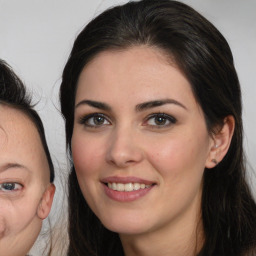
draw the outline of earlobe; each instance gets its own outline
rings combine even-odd
[[[206,168],[211,168],[215,167],[218,163],[222,161],[228,151],[232,138],[234,131],[235,126],[235,122],[234,117],[230,115],[230,116],[225,117],[223,126],[222,126],[220,130],[213,134],[213,139],[208,158],[207,157],[206,164]]]
[[[50,212],[54,196],[55,192],[55,185],[53,184],[49,184],[44,193],[40,202],[40,203],[38,207],[37,214],[39,218],[43,220],[43,219],[47,218]]]

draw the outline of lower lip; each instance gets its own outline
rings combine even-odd
[[[107,196],[112,199],[116,201],[123,202],[127,202],[134,201],[146,195],[153,187],[154,186],[151,186],[148,188],[126,192],[127,191],[118,191],[111,189],[107,186],[104,183],[103,185],[104,189]]]

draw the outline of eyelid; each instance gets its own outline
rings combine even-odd
[[[146,119],[148,119],[158,116],[166,117],[164,118],[170,119],[174,122],[178,121],[175,119],[177,118],[175,118],[171,115],[167,114],[163,112],[155,112],[157,113],[153,113],[149,115]]]
[[[165,113],[159,112],[158,113],[154,113],[149,115],[149,117],[148,115],[143,123],[144,126],[144,123],[149,121],[150,119],[158,117],[162,117],[168,120],[170,123],[166,125],[167,124],[161,125],[148,125],[148,126],[159,129],[160,128],[165,128],[170,126],[176,123],[177,121],[177,119],[170,115]]]
[[[98,128],[104,126],[104,124],[100,125],[91,125],[87,123],[86,122],[91,118],[97,117],[101,117],[108,121],[111,124],[110,118],[105,114],[101,113],[96,112],[98,113],[93,113],[85,115],[84,115],[78,119],[79,124],[81,124],[87,127],[96,128]]]

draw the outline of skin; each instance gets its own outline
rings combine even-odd
[[[227,120],[218,135],[214,136],[208,132],[202,110],[196,101],[188,81],[176,66],[166,56],[163,52],[157,49],[144,46],[137,46],[120,51],[106,51],[99,54],[82,70],[79,79],[75,102],[75,115],[73,135],[71,144],[74,163],[80,187],[85,198],[93,211],[107,228],[119,234],[126,255],[194,255],[201,247],[203,243],[203,233],[200,208],[202,189],[202,178],[205,167],[211,168],[215,166],[211,159],[221,160],[227,150],[232,132],[232,118]],[[116,201],[106,195],[102,180],[112,177],[135,177],[149,181],[154,184],[149,192],[135,200],[126,202]],[[167,103],[157,106],[137,107],[140,104],[153,101],[165,101],[169,99]],[[99,113],[104,114],[100,119],[101,123],[87,115]],[[87,100],[103,103],[109,107],[104,109],[98,104],[93,106]],[[167,115],[163,117],[159,119],[159,112]]]
[[[31,120],[22,111],[0,104],[0,110],[1,114],[0,119],[0,249],[1,255],[10,256],[22,256],[26,255],[34,243],[40,231],[43,219],[48,216],[51,206],[55,190],[54,185],[49,183],[49,167],[39,135],[35,126]]]

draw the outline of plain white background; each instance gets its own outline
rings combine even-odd
[[[74,39],[85,25],[95,16],[108,7],[128,1],[114,0],[77,0],[73,1],[67,0],[0,0],[0,58],[6,60],[25,83],[32,91],[35,101],[39,101],[36,108],[43,120],[45,126],[48,142],[55,164],[58,177],[67,171],[66,162],[64,125],[59,110],[58,92],[63,68],[70,52]],[[256,123],[255,112],[256,88],[255,84],[256,62],[256,0],[182,0],[182,2],[189,4],[211,21],[223,34],[229,43],[232,50],[243,93],[243,113],[245,136],[244,144],[250,167],[250,178],[256,195],[256,178],[251,169],[256,169]],[[56,180],[57,190],[54,207],[58,207],[58,202],[63,193],[59,179]]]

